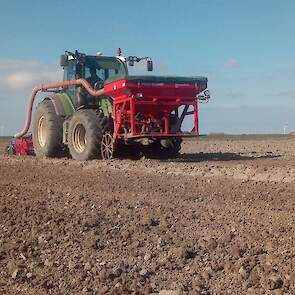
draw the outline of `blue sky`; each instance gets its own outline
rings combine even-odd
[[[101,51],[108,55],[113,55],[118,46],[128,55],[152,56],[158,69],[157,73],[173,75],[204,75],[208,77],[212,98],[210,102],[200,108],[200,127],[202,133],[218,132],[237,133],[282,133],[284,124],[288,124],[288,131],[295,130],[295,22],[294,17],[295,1],[255,0],[208,0],[174,1],[170,0],[140,1],[76,1],[35,1],[31,0],[21,1],[12,0],[1,3],[0,20],[0,131],[10,135],[22,128],[27,99],[34,84],[44,81],[60,80],[60,71],[58,67],[59,55],[65,50],[78,50],[91,54]]]

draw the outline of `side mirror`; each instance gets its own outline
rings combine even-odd
[[[68,64],[68,60],[66,55],[61,55],[60,58],[60,66],[63,67],[67,66]]]
[[[151,60],[147,60],[147,71],[153,71],[153,61]]]

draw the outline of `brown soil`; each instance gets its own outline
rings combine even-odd
[[[138,161],[126,160],[78,162],[65,159],[38,159],[31,157],[24,158],[0,156],[0,294],[215,294],[295,294],[295,243],[294,238],[295,222],[295,139],[278,137],[241,139],[225,138],[202,139],[184,142],[182,155],[179,159],[164,161],[142,159]]]

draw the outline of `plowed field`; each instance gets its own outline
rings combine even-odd
[[[181,157],[173,160],[125,160],[77,162],[69,159],[43,159],[0,156],[0,294],[181,294],[295,294],[295,139],[288,137],[214,137],[184,142]]]

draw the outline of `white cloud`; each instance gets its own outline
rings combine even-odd
[[[8,93],[12,91],[26,91],[31,88],[31,89],[38,84],[52,82],[56,81],[60,81],[62,77],[61,73],[61,69],[56,66],[48,64],[41,63],[36,61],[27,61],[8,59],[0,59],[0,89],[2,93]]]
[[[16,73],[13,73],[9,75],[8,75],[2,79],[1,83],[5,88],[5,86],[12,89],[20,89],[28,86],[32,84],[35,79],[34,74],[35,73],[29,72],[20,72]]]
[[[27,100],[32,91],[33,87],[41,83],[53,82],[62,80],[62,69],[57,65],[43,63],[36,61],[26,61],[14,59],[0,59],[0,125],[5,126],[4,134],[10,135],[20,130],[23,125],[25,114],[27,107]]]
[[[225,62],[225,66],[229,68],[235,68],[240,66],[240,64],[238,60],[234,58],[230,58]]]
[[[40,63],[36,61],[29,61],[10,59],[0,59],[0,70],[16,70],[22,68],[34,68],[39,65],[40,65]]]

